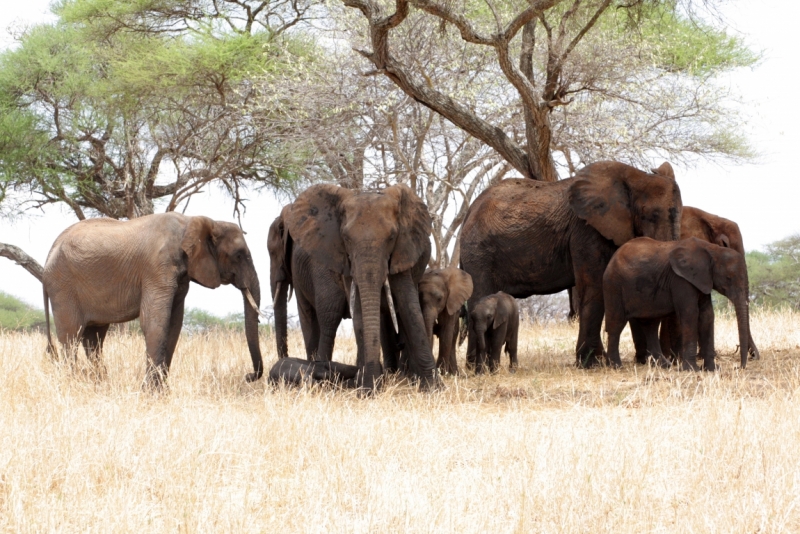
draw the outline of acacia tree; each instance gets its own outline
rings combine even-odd
[[[258,93],[250,78],[258,72],[287,69],[301,61],[313,61],[316,53],[313,41],[287,31],[306,17],[308,6],[283,2],[141,2],[74,0],[60,4],[57,23],[35,27],[21,35],[19,47],[0,56],[0,181],[6,212],[65,202],[80,220],[94,213],[116,218],[132,218],[154,212],[156,201],[170,212],[211,183],[220,184],[240,205],[240,189],[252,184],[279,187],[294,176],[304,163],[301,142],[289,143],[261,117],[253,115],[248,104]]]
[[[658,151],[664,156],[688,158],[692,155],[748,157],[747,142],[730,127],[737,117],[720,105],[724,97],[712,82],[719,72],[757,61],[741,41],[682,13],[675,2],[615,2],[611,0],[539,0],[520,2],[407,0],[396,0],[391,9],[376,0],[344,0],[345,5],[359,10],[363,27],[354,45],[371,66],[371,73],[383,75],[408,96],[445,118],[491,148],[521,176],[550,181],[558,179],[557,162],[570,170],[599,156],[640,161],[647,152]],[[495,122],[465,105],[462,96],[430,82],[432,71],[446,71],[452,78],[462,75],[451,63],[421,60],[408,52],[408,45],[423,19],[439,25],[441,46],[455,46],[467,54],[478,48],[493,52],[496,79],[513,98],[517,125],[524,135],[520,140],[512,125]]]
[[[335,25],[328,41],[335,43],[348,42],[361,50],[361,61],[348,50],[329,47],[325,69],[317,69],[301,84],[284,83],[294,95],[304,94],[303,119],[310,119],[308,133],[321,157],[309,178],[332,179],[345,186],[365,189],[399,181],[412,187],[426,201],[434,221],[432,266],[448,263],[447,251],[473,197],[485,187],[507,176],[538,176],[525,171],[537,157],[566,176],[588,162],[604,159],[624,160],[646,168],[654,154],[684,162],[696,156],[739,158],[749,155],[745,141],[732,133],[738,117],[723,106],[727,94],[713,82],[718,72],[756,60],[739,41],[661,6],[642,6],[636,11],[615,9],[609,3],[559,5],[542,11],[519,29],[520,36],[503,44],[494,33],[492,45],[473,45],[460,28],[467,24],[488,35],[499,19],[513,15],[511,6],[448,4],[447,9],[469,10],[471,19],[457,19],[459,26],[428,4],[405,3],[398,3],[395,15],[381,17],[382,6],[369,2],[358,4],[373,15],[366,40],[362,11],[330,8]],[[519,56],[519,69],[549,104],[530,114],[520,93],[509,81],[500,57]],[[559,86],[551,99],[543,81]],[[362,50],[373,43],[384,55]],[[546,149],[531,141],[547,138]],[[550,56],[563,49],[559,61]]]

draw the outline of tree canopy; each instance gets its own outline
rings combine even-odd
[[[765,252],[755,251],[747,253],[751,301],[757,305],[773,307],[787,306],[800,311],[800,233],[768,245]]]
[[[238,202],[242,187],[263,185],[277,188],[294,179],[304,166],[303,140],[279,135],[287,127],[264,107],[255,114],[251,105],[260,90],[275,89],[252,83],[253,78],[277,71],[291,72],[296,64],[319,60],[312,40],[286,31],[296,20],[276,17],[274,11],[252,9],[248,3],[225,3],[226,10],[212,10],[217,2],[158,0],[65,0],[54,9],[60,18],[56,23],[33,27],[22,35],[19,46],[0,55],[0,184],[6,211],[59,202],[67,203],[80,220],[93,213],[116,218],[132,218],[153,212],[158,200],[170,211],[213,182],[220,185]]]

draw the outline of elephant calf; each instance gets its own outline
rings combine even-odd
[[[494,372],[499,368],[501,352],[503,345],[510,358],[510,371],[514,372],[518,366],[517,351],[519,320],[519,314],[516,299],[510,295],[501,291],[484,297],[478,301],[470,313],[470,328],[477,342],[475,373],[483,373],[488,353],[488,367],[490,372]]]
[[[621,246],[608,264],[603,280],[606,326],[608,337],[608,357],[612,365],[620,368],[619,343],[620,334],[629,319],[639,319],[645,332],[648,351],[663,366],[670,366],[662,353],[658,337],[658,323],[662,317],[675,313],[680,330],[682,367],[686,370],[698,370],[696,363],[698,340],[705,370],[714,370],[714,314],[710,295],[713,288],[732,301],[736,311],[739,333],[741,368],[746,366],[749,344],[748,279],[744,256],[732,249],[723,247],[694,238],[673,242],[662,242],[643,237],[634,239]]]
[[[359,368],[355,366],[329,361],[312,361],[288,357],[278,359],[269,372],[269,382],[275,384],[282,382],[299,386],[305,384],[310,385],[316,383],[342,383],[347,387],[353,387],[353,383]]]
[[[464,271],[454,266],[442,269],[428,269],[424,274],[418,286],[420,303],[427,336],[432,346],[434,334],[439,336],[439,355],[437,361],[437,366],[441,371],[451,374],[456,374],[458,370],[456,359],[455,340],[458,332],[455,326],[458,321],[458,312],[467,299],[471,296],[473,288],[472,277]]]

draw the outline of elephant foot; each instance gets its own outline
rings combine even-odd
[[[419,390],[423,392],[429,392],[438,390],[443,389],[444,385],[442,381],[439,373],[434,373],[433,376],[425,377],[420,377],[419,382]]]
[[[246,382],[251,383],[257,381],[261,378],[263,374],[263,370],[255,372],[249,373],[248,373],[245,378],[246,378]]]
[[[649,354],[646,353],[642,354],[637,353],[635,356],[635,363],[641,365],[647,365],[649,362]]]
[[[681,365],[681,370],[686,371],[699,371],[699,368],[695,361],[692,361],[684,359]]]
[[[582,354],[584,355],[579,354],[577,355],[576,364],[578,368],[585,369],[589,369],[597,367],[601,365],[601,360],[594,353]]]
[[[663,369],[670,369],[673,363],[662,355],[659,355],[658,357],[650,355],[648,358],[648,364],[652,366],[657,366]]]
[[[510,366],[509,369],[509,373],[512,374],[516,374],[517,368],[513,366]]]

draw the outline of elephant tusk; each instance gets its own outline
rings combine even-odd
[[[349,302],[350,308],[350,312],[351,318],[355,319],[354,318],[355,299],[355,295],[356,287],[355,281],[351,282],[350,298]]]
[[[387,278],[384,283],[384,287],[386,291],[387,300],[395,332],[399,334],[398,324],[391,292],[390,286]]]
[[[244,291],[246,299],[259,316],[263,318],[267,317],[261,312],[252,295],[248,287]]]
[[[290,302],[292,298],[293,294],[293,285],[290,284],[289,287],[289,291],[288,295],[287,302]]]
[[[273,299],[273,308],[277,307],[277,302],[279,295],[281,287],[281,282],[277,282],[275,293],[275,295]]]

